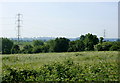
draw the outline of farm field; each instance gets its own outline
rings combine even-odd
[[[88,51],[84,52],[74,52],[56,53],[48,53],[30,54],[16,54],[6,55],[2,55],[2,73],[3,79],[5,82],[5,80],[9,82],[14,81],[36,81],[118,81],[118,63],[117,65],[118,52],[116,51]],[[28,71],[26,72],[29,73],[32,71],[37,72],[33,74],[28,75],[30,76],[25,77],[24,73],[19,73],[24,71]],[[17,80],[13,80],[13,76],[14,77],[14,75],[20,76],[18,75],[24,75],[16,78],[15,79]],[[11,76],[11,72],[15,72],[13,73],[15,74]],[[29,74],[25,74],[27,75]]]

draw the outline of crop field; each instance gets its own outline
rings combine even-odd
[[[14,80],[15,82],[22,81],[118,81],[119,76],[118,73],[118,52],[116,51],[88,51],[84,52],[74,52],[56,53],[48,53],[30,54],[16,54],[6,55],[2,55],[2,74],[3,82],[10,82],[12,83]]]

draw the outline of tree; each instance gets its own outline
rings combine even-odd
[[[39,53],[44,52],[42,53],[49,52],[49,46],[46,44],[42,45],[44,46],[37,46],[33,47],[33,53]]]
[[[42,47],[42,52],[44,53],[49,52],[49,45],[48,44],[44,44]]]
[[[81,34],[80,39],[82,42],[85,38],[85,36],[83,35],[82,36]]]
[[[85,50],[88,51],[94,50],[94,45],[96,45],[99,41],[99,40],[96,35],[93,35],[89,33],[87,35],[86,33],[84,40],[83,39],[85,46]]]
[[[76,52],[76,47],[75,46],[76,42],[74,41],[70,41],[69,44],[68,52]]]
[[[30,45],[25,45],[23,48],[22,52],[25,53],[32,53],[32,51],[33,47]]]
[[[11,53],[14,54],[21,52],[20,51],[20,47],[17,45],[13,45],[12,50],[11,48]]]
[[[44,42],[41,40],[33,40],[33,46],[37,46],[44,45]]]
[[[70,40],[66,38],[56,38],[55,40],[54,51],[57,52],[67,52],[67,51],[69,47],[69,42]]]
[[[76,40],[76,51],[84,51],[85,49],[85,47],[83,41],[79,40]]]
[[[38,53],[42,52],[42,46],[36,46],[34,47],[32,52],[34,53]]]
[[[47,46],[49,52],[54,52],[55,42],[55,40],[50,40],[46,42]]]
[[[2,38],[2,54],[10,54],[11,53],[12,45],[13,47],[13,42],[7,38]]]
[[[75,40],[77,41],[70,41],[69,46],[69,47],[68,51],[71,52],[84,51],[85,48],[84,45],[83,41],[79,40]]]
[[[101,37],[100,38],[100,43],[102,44],[103,43],[103,39],[105,38]]]

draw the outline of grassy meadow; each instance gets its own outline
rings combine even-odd
[[[18,54],[2,55],[2,75],[3,77],[11,75],[9,69],[7,68],[10,68],[18,72],[20,71],[27,70],[31,71],[35,70],[36,71],[38,76],[36,77],[33,76],[29,78],[24,79],[24,81],[118,81],[118,63],[117,65],[118,52],[116,51],[87,51],[83,52],[77,52],[53,53],[48,53],[30,54]],[[43,75],[49,76],[48,77],[44,77],[44,79],[42,79],[43,77]],[[48,66],[49,67],[52,69],[49,71],[47,70],[49,70]],[[40,73],[39,70],[40,72],[40,70],[45,73]],[[61,76],[58,76],[58,74],[61,74]],[[62,69],[60,70],[58,72],[58,69]],[[50,78],[49,77],[52,77],[52,79]],[[41,75],[42,77],[39,76]],[[47,67],[48,69],[46,69]],[[74,76],[73,74],[74,72]],[[66,69],[67,68],[69,69]],[[58,73],[59,72],[61,73]],[[68,73],[65,73],[66,72]]]

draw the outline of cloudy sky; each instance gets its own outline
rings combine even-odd
[[[0,4],[1,8],[0,19],[0,24],[2,28],[2,33],[0,33],[0,37],[17,37],[17,22],[15,22],[17,19],[17,14],[20,13],[22,14],[21,19],[22,20],[21,25],[22,26],[20,30],[21,36],[22,37],[66,37],[70,38],[74,37],[78,37],[83,34],[90,33],[97,35],[99,37],[104,35],[104,28],[106,31],[106,38],[117,38],[118,36],[118,3],[116,2],[5,2]]]

